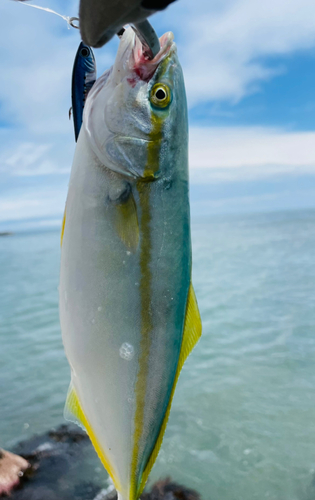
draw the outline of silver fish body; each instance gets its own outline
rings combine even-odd
[[[64,346],[71,367],[72,379],[66,406],[66,418],[78,421],[85,427],[102,461],[112,478],[120,496],[125,500],[136,500],[143,488],[161,444],[177,379],[183,362],[201,334],[200,318],[191,283],[191,253],[188,184],[187,144],[188,140],[187,113],[183,78],[171,34],[162,36],[160,53],[153,62],[143,60],[134,33],[128,29],[123,35],[114,67],[97,81],[89,95],[72,168],[63,227],[60,287],[60,316]]]

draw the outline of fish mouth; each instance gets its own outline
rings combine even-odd
[[[149,82],[162,61],[171,54],[176,52],[176,46],[174,42],[174,35],[170,31],[166,33],[159,39],[160,45],[160,50],[153,59],[149,58],[145,48],[132,28],[127,28],[121,36],[117,54],[112,73],[111,80],[114,85],[118,85],[125,80],[134,88],[138,82]]]
[[[160,45],[160,49],[157,55],[151,60],[146,53],[140,40],[135,34],[134,39],[134,45],[132,53],[132,58],[131,62],[130,69],[134,71],[139,78],[144,81],[148,81],[151,79],[160,63],[166,58],[175,47],[174,41],[174,36],[172,32],[167,32],[159,39]]]
[[[148,82],[151,79],[159,65],[166,57],[176,50],[176,46],[174,42],[174,35],[170,32],[165,33],[159,40],[160,44],[160,50],[153,59],[149,58],[144,46],[132,28],[128,28],[124,32],[121,37],[120,43],[115,63],[113,69],[113,77],[116,84],[119,84],[123,79],[127,78],[128,83],[133,87],[140,81]]]

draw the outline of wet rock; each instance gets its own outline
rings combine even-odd
[[[61,442],[69,444],[80,443],[85,440],[88,441],[88,436],[84,431],[77,428],[73,429],[66,425],[61,425],[57,430],[51,430],[47,435],[52,439],[57,442]]]
[[[77,494],[81,486],[73,480],[72,473],[80,478],[80,466],[83,467],[83,460],[85,449],[90,446],[90,442],[85,432],[74,426],[61,425],[58,429],[54,429],[42,435],[36,435],[29,439],[18,444],[14,451],[26,459],[31,465],[28,475],[22,481],[19,490],[13,492],[11,496],[12,500],[77,500],[93,498],[94,493],[100,489],[100,486],[95,486],[90,496],[84,496]],[[81,489],[86,492],[86,484]],[[78,473],[76,473],[76,467],[78,467]]]
[[[20,481],[29,465],[28,461],[21,457],[10,452],[0,449],[0,496],[9,495],[15,487],[19,485]]]
[[[191,489],[185,487],[174,482],[169,477],[155,483],[149,491],[143,493],[140,500],[200,500],[200,496],[199,493]],[[100,491],[92,500],[117,500],[117,495],[115,489],[109,489]]]
[[[74,497],[76,500],[80,500],[93,499],[97,496],[100,491],[100,488],[91,482],[85,482],[87,483],[82,483],[77,485],[74,490]]]
[[[18,457],[22,462],[30,465],[25,471],[23,477],[19,478],[20,482],[15,484],[19,488],[10,491],[10,500],[117,500],[116,492],[112,486],[104,488],[106,481],[105,472],[101,480],[102,471],[97,477],[95,465],[95,453],[86,434],[75,426],[62,425],[56,429],[18,444],[14,451],[24,458]],[[143,493],[142,500],[200,500],[199,494],[176,483],[167,478],[154,484],[150,491]]]
[[[80,448],[79,444],[86,445],[90,444],[87,434],[82,430],[75,426],[67,425],[61,425],[61,426],[42,435],[36,435],[29,439],[18,444],[14,451],[23,456],[28,456],[32,458],[41,458],[44,456],[48,456],[64,454],[73,450],[78,451]]]
[[[141,500],[200,500],[200,495],[195,491],[187,488],[174,482],[172,482],[170,478],[166,478],[165,480],[161,480],[154,484],[152,488],[149,492],[142,494]]]

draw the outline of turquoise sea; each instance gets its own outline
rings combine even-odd
[[[235,216],[230,215],[192,220],[193,251],[193,279],[203,322],[203,337],[186,363],[181,375],[162,449],[151,475],[151,481],[168,476],[199,491],[204,500],[315,500],[315,210]],[[63,408],[69,380],[69,370],[62,347],[58,313],[59,230],[17,233],[0,239],[0,447],[11,448],[19,441],[63,423]],[[107,477],[93,451],[87,457],[86,476],[105,483]]]

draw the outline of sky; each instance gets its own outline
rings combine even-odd
[[[313,0],[178,0],[150,19],[159,36],[168,31],[173,31],[184,73],[189,108],[191,204],[193,216],[233,213],[315,208],[315,4]],[[64,20],[49,13],[30,8],[12,0],[0,0],[0,40],[1,62],[0,99],[0,230],[7,230],[19,223],[26,228],[30,225],[59,225],[63,213],[75,144],[72,124],[67,113],[71,105],[71,77],[73,62],[80,39],[78,30],[68,28]],[[114,40],[95,52],[99,77],[114,61],[119,41]],[[77,16],[78,0],[38,0],[34,4],[53,9],[64,15]]]

